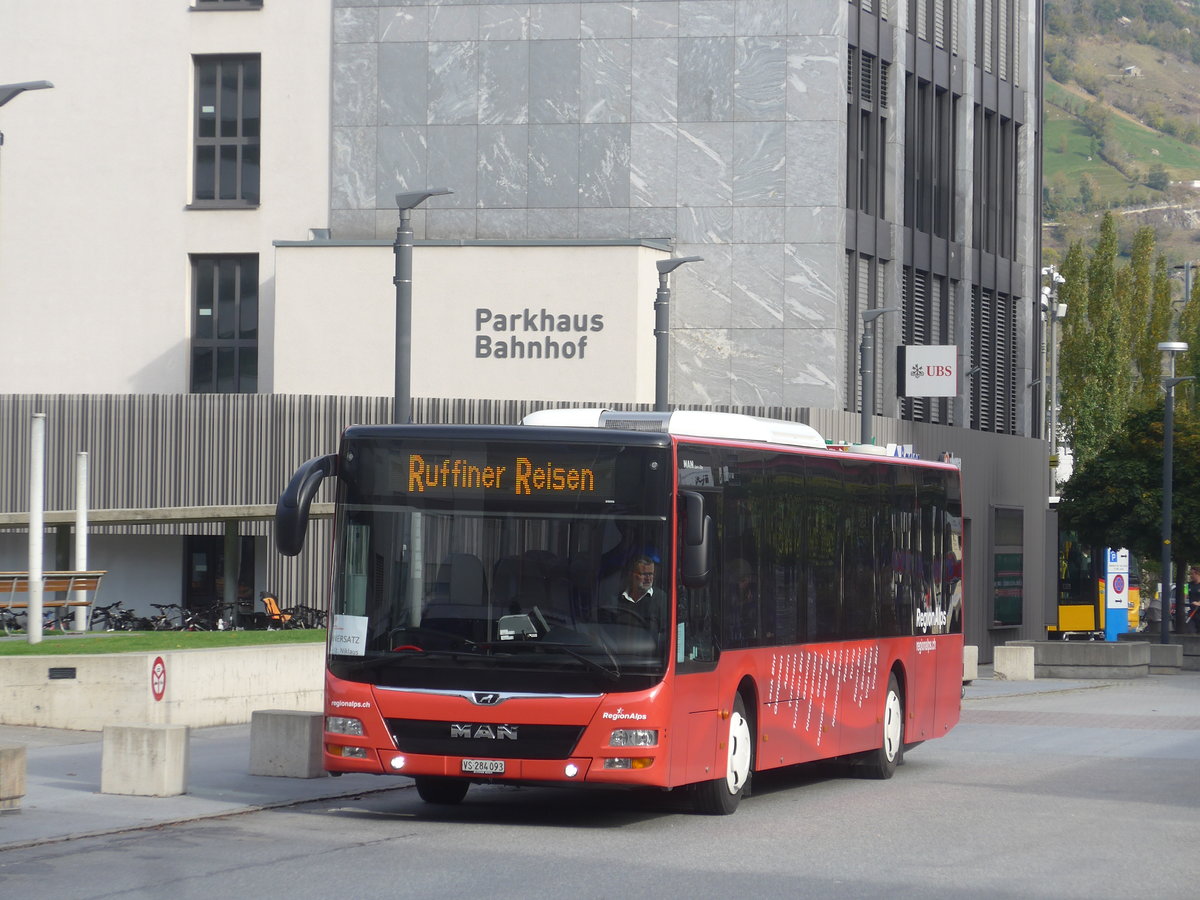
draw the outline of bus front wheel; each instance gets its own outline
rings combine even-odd
[[[869,778],[884,779],[891,778],[902,759],[904,744],[904,706],[897,679],[894,673],[889,676],[888,686],[883,708],[881,744],[879,748],[866,754],[864,760],[864,772]]]
[[[417,792],[421,799],[427,803],[442,805],[454,805],[460,803],[464,798],[471,783],[466,779],[432,776],[415,776]]]
[[[702,814],[717,815],[728,815],[733,813],[746,793],[753,766],[754,744],[751,725],[747,717],[744,703],[740,693],[735,699],[730,717],[726,745],[727,763],[725,776],[695,785],[695,809]]]

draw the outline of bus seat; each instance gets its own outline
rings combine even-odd
[[[450,553],[438,567],[434,583],[422,616],[422,626],[465,636],[472,640],[481,640],[487,637],[487,586],[483,564],[476,555],[464,553]]]

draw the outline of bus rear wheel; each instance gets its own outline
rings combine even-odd
[[[888,685],[883,708],[881,745],[878,749],[868,752],[863,759],[863,772],[868,777],[878,779],[890,779],[902,760],[904,745],[904,706],[897,679],[894,673],[889,675]]]
[[[747,790],[753,768],[754,744],[751,725],[747,717],[743,699],[739,693],[735,699],[729,721],[729,727],[726,744],[727,756],[726,773],[724,777],[697,784],[694,789],[694,806],[697,812],[710,815],[729,815],[735,811]]]
[[[433,776],[415,776],[417,793],[425,803],[444,805],[456,805],[463,800],[471,783],[467,779]]]

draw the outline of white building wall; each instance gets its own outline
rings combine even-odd
[[[653,402],[655,389],[654,305],[658,283],[654,262],[669,254],[646,246],[416,246],[413,257],[412,395],[488,399],[531,398],[572,402],[601,401]],[[275,323],[279,354],[276,360],[276,393],[392,396],[394,389],[396,291],[391,280],[395,265],[392,246],[318,243],[276,249],[276,289],[281,300]]]
[[[0,84],[47,79],[55,88],[19,96],[0,110],[5,143],[0,150],[0,380],[4,392],[158,393],[189,390],[190,292],[189,253],[260,253],[261,390],[270,390],[270,330],[275,292],[270,267],[273,239],[306,239],[309,229],[328,224],[330,0],[265,3],[261,10],[193,11],[186,2],[98,3],[93,0],[55,0],[52,16],[44,0],[5,0],[0,11]],[[245,210],[190,210],[193,94],[192,54],[261,53],[263,77],[261,207]]]

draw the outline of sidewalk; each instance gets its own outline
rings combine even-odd
[[[26,793],[19,811],[0,815],[0,850],[123,831],[298,803],[412,786],[410,778],[358,775],[306,779],[249,775],[250,724],[191,729],[186,794],[174,797],[150,797],[100,794],[101,733],[0,725],[0,744],[26,744],[27,761]]]

